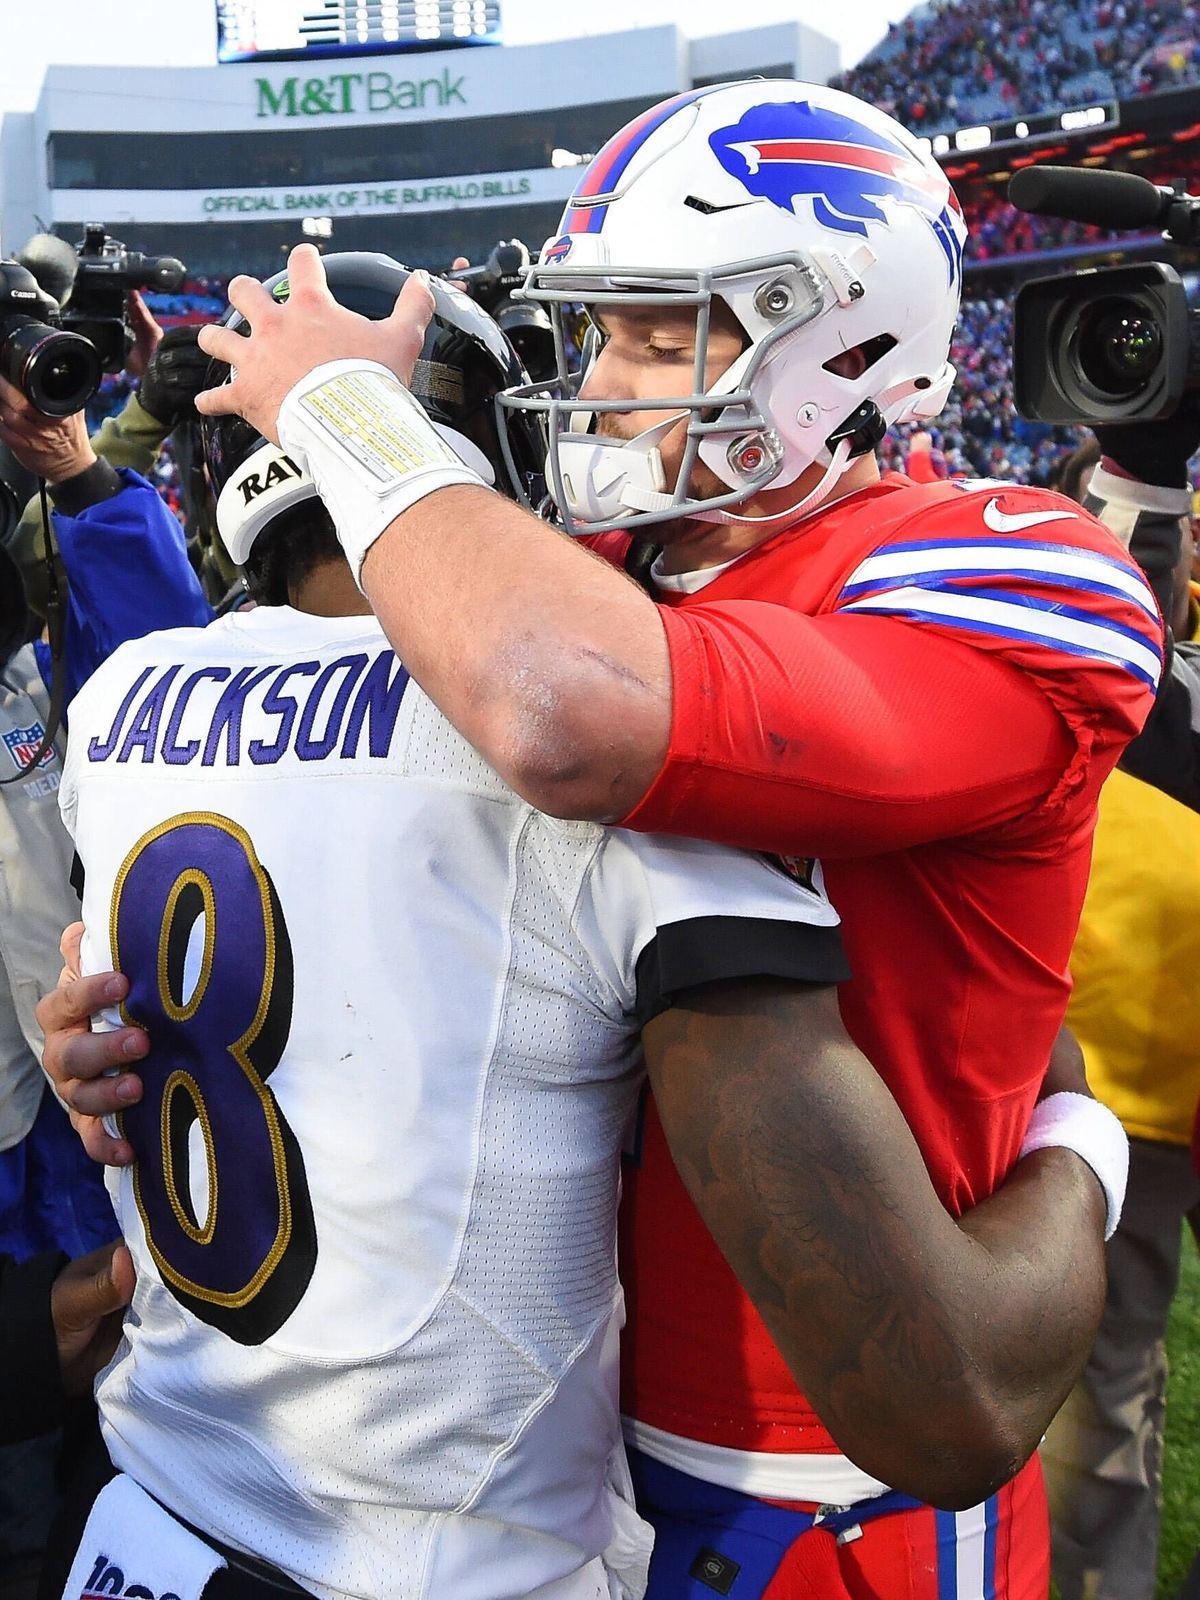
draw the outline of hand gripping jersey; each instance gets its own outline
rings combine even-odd
[[[679,984],[770,967],[808,979],[839,977],[837,920],[823,897],[755,856],[545,819],[509,792],[404,675],[373,618],[319,619],[266,607],[123,647],[74,702],[62,807],[85,870],[86,968],[121,967],[132,981],[126,1010],[151,1033],[144,1102],[121,1117],[138,1162],[109,1178],[139,1277],[125,1340],[98,1388],[104,1433],[113,1461],[178,1516],[214,1538],[263,1558],[321,1597],[387,1595],[393,1600],[567,1600],[641,1593],[647,1534],[624,1497],[614,1377],[621,1301],[614,1265],[619,1149],[641,1078],[637,1030]],[[765,921],[769,950],[746,951]]]
[[[660,588],[676,693],[670,751],[657,781],[625,824],[823,859],[829,892],[842,919],[853,978],[840,989],[842,1018],[905,1112],[945,1205],[956,1214],[991,1193],[1012,1166],[1067,1001],[1069,957],[1086,885],[1097,791],[1150,707],[1162,653],[1158,608],[1134,563],[1098,523],[1061,496],[985,482],[914,485],[896,475],[773,537],[696,589]],[[623,1352],[623,1403],[639,1443],[669,1465],[763,1496],[845,1503],[872,1491],[872,1482],[838,1456],[684,1193],[651,1109],[623,1204],[622,1268],[631,1314]],[[624,555],[619,535],[597,541],[612,560]]]

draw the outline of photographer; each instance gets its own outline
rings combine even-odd
[[[110,1239],[115,1229],[110,1204],[39,1067],[42,1039],[34,1014],[36,999],[58,975],[58,933],[77,914],[78,902],[70,884],[72,850],[57,809],[64,743],[61,731],[24,777],[51,724],[51,688],[55,667],[46,643],[28,643],[28,614],[21,575],[7,552],[0,551],[0,767],[10,782],[0,789],[0,1193],[0,1250],[20,1260],[47,1250],[79,1257]],[[68,586],[60,666],[67,701],[117,645],[158,626],[203,625],[211,615],[186,556],[182,529],[144,479],[98,460],[87,438],[83,415],[47,418],[17,388],[0,379],[0,438],[22,467],[47,479],[54,529]],[[0,1592],[14,1592],[20,1571],[34,1562],[54,1507],[55,1441],[48,1438],[0,1451]]]
[[[36,288],[50,325],[78,347],[74,368],[81,353],[118,382],[127,398],[121,412],[105,418],[92,439],[93,454],[116,468],[129,468],[148,478],[154,470],[165,442],[181,421],[194,417],[193,397],[203,385],[208,361],[197,348],[195,327],[175,327],[164,333],[143,298],[142,289],[171,292],[181,287],[187,274],[183,263],[173,257],[150,257],[128,249],[98,224],[91,224],[75,247],[51,234],[36,234],[4,269],[7,282]],[[44,616],[47,596],[46,528],[37,496],[30,499],[10,547],[23,575],[30,607]],[[201,548],[198,543],[191,558],[215,595],[225,592],[233,578],[232,568],[218,557],[215,567],[216,541]],[[107,482],[112,493],[115,480],[111,474],[96,478],[94,489]],[[87,434],[81,417],[75,436]],[[137,393],[127,393],[133,382],[141,383]]]
[[[157,337],[148,355],[139,390],[131,394],[119,412],[106,418],[88,442],[82,413],[73,420],[74,447],[89,443],[91,455],[115,469],[126,469],[148,478],[164,444],[179,424],[194,415],[193,398],[204,384],[209,359],[196,347],[197,328],[183,325],[163,332],[153,324]],[[39,498],[31,497],[9,547],[22,575],[31,608],[44,615],[46,596],[45,530]],[[217,554],[218,546],[205,546],[196,559],[211,595],[226,589],[233,578],[232,569]],[[102,481],[112,487],[117,472],[97,478],[92,486],[97,489]],[[143,350],[140,335],[133,354]],[[129,297],[140,304],[140,296]],[[135,328],[143,326],[135,317]]]
[[[1101,794],[1090,882],[1071,962],[1075,987],[1067,1017],[1083,1050],[1092,1091],[1119,1116],[1130,1138],[1129,1188],[1122,1220],[1107,1249],[1108,1287],[1104,1317],[1084,1375],[1048,1431],[1042,1454],[1052,1512],[1055,1573],[1063,1600],[1154,1600],[1155,1595],[1166,1391],[1166,1324],[1180,1269],[1181,1223],[1200,1226],[1200,1181],[1192,1168],[1190,1147],[1200,1079],[1195,1040],[1200,1033],[1199,932],[1192,910],[1200,896],[1200,816],[1143,778],[1143,748],[1166,778],[1178,776],[1193,739],[1184,713],[1182,742],[1160,710],[1177,679],[1166,679],[1151,720]],[[1103,428],[1065,464],[1061,486],[1098,513],[1139,559],[1179,640],[1192,639],[1199,619],[1189,591],[1191,521],[1177,514],[1191,498],[1185,487],[1186,451],[1200,432],[1190,401],[1175,418],[1134,428]]]
[[[46,1470],[52,1454],[59,1456],[64,1481],[94,1445],[97,1421],[91,1386],[98,1371],[108,1362],[119,1340],[124,1312],[133,1291],[134,1271],[127,1249],[113,1240],[75,1261],[60,1251],[49,1251],[20,1262],[0,1253],[0,1504],[4,1512],[0,1588],[7,1600],[33,1600],[39,1580],[41,1542],[49,1492]]]
[[[1021,416],[1044,423],[1090,426],[1095,438],[1065,465],[1074,491],[1137,561],[1169,626],[1163,673],[1150,715],[1101,795],[1091,878],[1071,962],[1075,991],[1069,1013],[1095,1094],[1119,1115],[1131,1141],[1127,1208],[1107,1250],[1108,1284],[1104,1315],[1085,1373],[1049,1429],[1043,1452],[1052,1513],[1054,1570],[1063,1600],[1153,1600],[1157,1590],[1168,1315],[1179,1277],[1182,1221],[1200,1238],[1200,1181],[1193,1156],[1200,1072],[1195,1051],[1200,1015],[1195,976],[1200,953],[1193,908],[1200,893],[1200,621],[1189,587],[1193,555],[1189,462],[1200,446],[1200,369],[1195,358],[1198,315],[1177,272],[1164,262],[1142,262],[1031,280],[1019,290],[1014,307],[1014,391]],[[1200,201],[1127,173],[1046,166],[1014,175],[1008,195],[1022,211],[1125,229],[1153,225],[1179,244],[1200,243]]]
[[[1200,811],[1200,646],[1186,626],[1187,571],[1191,563],[1191,497],[1187,463],[1200,448],[1200,397],[1190,394],[1173,416],[1154,423],[1096,430],[1105,455],[1092,477],[1085,505],[1125,543],[1154,588],[1165,618],[1174,628],[1174,647],[1153,709],[1141,735],[1127,747],[1121,767],[1195,811]]]

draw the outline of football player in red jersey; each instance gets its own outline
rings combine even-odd
[[[697,89],[653,109],[616,135],[588,168],[526,291],[554,314],[582,301],[597,331],[578,381],[509,399],[547,415],[551,493],[568,532],[587,535],[605,562],[495,498],[437,448],[386,367],[403,374],[418,352],[425,308],[415,287],[388,324],[360,325],[327,302],[313,253],[294,255],[292,299],[279,308],[245,279],[230,288],[255,330],[246,344],[209,330],[205,348],[238,364],[237,380],[200,408],[237,407],[316,477],[365,592],[415,678],[516,789],[552,813],[722,840],[787,856],[823,856],[855,975],[840,993],[842,1017],[908,1117],[944,1205],[956,1213],[993,1191],[1020,1151],[1068,992],[1067,961],[1084,891],[1097,790],[1150,707],[1162,657],[1158,608],[1137,570],[1101,525],[1059,496],[997,484],[881,481],[872,450],[886,425],[937,414],[954,378],[947,357],[960,289],[963,220],[942,172],[902,128],[849,96],[785,81]],[[738,1190],[770,1183],[778,1130],[752,1120],[742,1094],[697,1101],[686,1083],[658,1083],[627,1196],[625,1272],[633,1306],[623,1395],[646,1509],[658,1531],[654,1595],[852,1596],[854,1600],[1043,1600],[1047,1582],[1045,1515],[1036,1461],[984,1504],[956,1514],[923,1508],[868,1515],[883,1489],[841,1455],[788,1373],[790,1276],[783,1239],[765,1248],[738,1228]],[[829,1382],[823,1412],[840,1438],[854,1431],[837,1398],[866,1360],[906,1360],[882,1320],[876,1344],[846,1353],[845,1387]],[[619,572],[660,543],[641,589]],[[1037,1368],[1038,1350],[1012,1350],[1013,1373]],[[733,1273],[773,1312],[762,1322]],[[691,1201],[667,1157],[665,1125]],[[358,383],[353,417],[340,388]]]

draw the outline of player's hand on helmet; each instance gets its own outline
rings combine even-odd
[[[129,1026],[109,1031],[91,1031],[92,1015],[122,1002],[130,988],[124,975],[111,972],[81,977],[78,963],[84,924],[76,922],[65,930],[61,944],[64,964],[57,987],[39,1001],[36,1015],[45,1037],[42,1065],[69,1109],[70,1119],[91,1159],[109,1165],[129,1165],[134,1155],[128,1142],[107,1133],[101,1117],[126,1109],[142,1098],[141,1078],[126,1069],[146,1055],[150,1043],[143,1029]]]
[[[328,290],[322,258],[311,244],[295,247],[288,258],[288,298],[277,302],[258,280],[240,275],[229,283],[229,302],[246,320],[251,330],[248,336],[230,327],[208,326],[200,330],[200,349],[235,369],[230,382],[197,395],[196,409],[207,416],[237,413],[267,438],[278,444],[277,419],[282,403],[293,386],[318,366],[339,359],[367,359],[386,365],[405,383],[409,380],[435,306],[426,274],[412,273],[388,318],[372,321],[338,304]]]

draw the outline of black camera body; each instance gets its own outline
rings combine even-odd
[[[543,380],[556,371],[553,333],[549,319],[542,307],[517,298],[531,262],[529,249],[519,240],[502,241],[495,244],[483,266],[452,271],[452,276],[463,283],[464,289],[495,321],[511,342],[528,374],[533,380]]]
[[[1173,414],[1186,393],[1200,389],[1200,313],[1189,306],[1186,289],[1177,272],[1165,263],[1154,262],[1080,271],[1068,278],[1050,277],[1033,280],[1019,289],[1014,312],[1014,399],[1018,412],[1026,418],[1067,425],[1152,421]]]
[[[1200,311],[1191,306],[1183,280],[1171,265],[1155,261],[1113,267],[1084,269],[1031,280],[1019,288],[1014,303],[1013,360],[1014,404],[1022,418],[1059,425],[1078,426],[1149,422],[1172,415],[1188,393],[1200,392]],[[1167,237],[1189,244],[1200,242],[1200,199],[1160,188],[1132,174],[1046,167],[1023,171],[1010,183],[1010,198],[1022,210],[1121,229],[1158,225]]]
[[[81,409],[96,391],[101,378],[101,361],[89,340],[61,327],[58,306],[51,296],[44,292],[28,269],[14,260],[0,261],[0,374],[21,391],[29,401],[47,416],[67,416]]]
[[[149,289],[167,293],[178,291],[186,279],[186,268],[177,258],[149,256],[127,249],[121,241],[108,235],[103,224],[86,224],[84,238],[76,246],[77,263],[74,280],[62,314],[62,327],[90,341],[99,354],[104,371],[117,372],[124,367],[135,337],[127,315],[127,296],[131,290]]]

